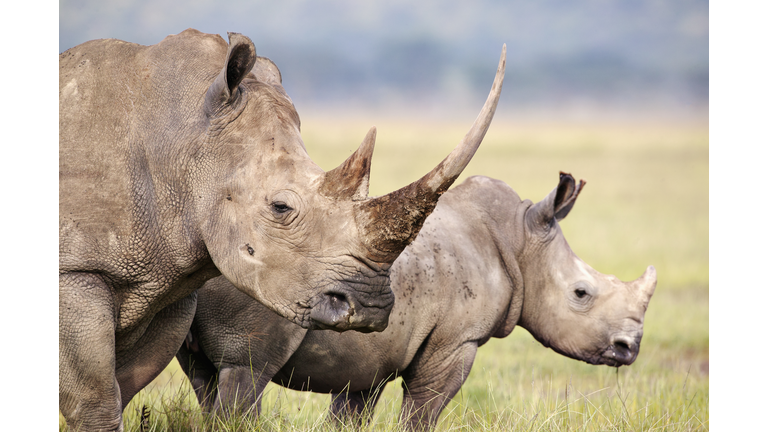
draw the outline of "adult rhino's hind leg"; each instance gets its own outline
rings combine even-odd
[[[342,423],[362,427],[364,420],[367,425],[370,420],[381,393],[379,388],[369,390],[356,392],[331,393],[331,403],[329,415],[329,420],[335,423]]]
[[[133,396],[146,386],[164,370],[173,359],[189,331],[196,309],[197,291],[179,300],[164,308],[152,317],[150,323],[139,337],[130,346],[120,347],[120,338],[116,342],[117,346],[116,363],[116,376],[120,385],[123,407],[127,406]]]
[[[86,273],[69,273],[60,275],[59,308],[59,408],[71,430],[89,431],[96,430],[123,431],[120,389],[115,376],[115,305],[111,292],[97,275]]]
[[[434,429],[441,412],[459,390],[467,378],[474,360],[477,349],[477,342],[467,342],[453,349],[449,348],[428,353],[419,352],[407,369],[403,373],[403,399],[400,417],[401,422],[407,424],[409,429],[421,431]]]

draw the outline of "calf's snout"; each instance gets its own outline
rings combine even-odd
[[[626,335],[620,335],[613,338],[609,347],[605,352],[603,356],[607,359],[606,363],[612,366],[630,365],[634,362],[638,355],[641,336],[632,338]]]

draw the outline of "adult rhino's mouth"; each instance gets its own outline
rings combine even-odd
[[[366,333],[383,331],[387,327],[389,320],[389,315],[394,304],[394,295],[390,289],[382,290],[378,295],[366,294],[361,294],[359,289],[351,292],[346,287],[354,288],[359,282],[344,281],[339,285],[320,294],[311,308],[309,316],[311,329],[329,329],[341,332],[349,330],[354,330]]]

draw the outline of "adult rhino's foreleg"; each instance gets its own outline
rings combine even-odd
[[[410,430],[430,430],[434,429],[440,414],[464,383],[469,373],[474,360],[477,349],[477,342],[467,342],[457,347],[444,349],[428,353],[420,352],[403,373],[403,399],[400,417],[401,422],[406,423]]]
[[[88,273],[69,273],[60,275],[59,308],[59,408],[71,430],[90,431],[96,430],[123,431],[120,389],[115,374],[115,303],[111,292],[99,276]]]
[[[359,426],[363,426],[363,421],[369,422],[381,394],[380,388],[375,388],[370,390],[355,392],[331,393],[331,402],[329,417],[330,420],[337,423],[342,423]]]
[[[138,339],[127,347],[120,347],[120,339],[116,341],[118,347],[116,357],[116,376],[120,386],[122,403],[124,408],[135,395],[161,373],[173,359],[189,331],[196,310],[197,292],[191,294],[173,303],[156,314]]]

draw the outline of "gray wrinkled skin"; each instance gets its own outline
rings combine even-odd
[[[381,332],[387,325],[394,299],[388,273],[394,259],[415,236],[436,203],[474,154],[490,124],[502,86],[505,58],[503,52],[491,95],[467,137],[436,169],[412,185],[382,197],[368,199],[368,178],[376,131],[373,127],[358,150],[339,167],[326,173],[310,160],[301,138],[299,116],[281,84],[280,72],[269,59],[257,58],[254,44],[244,35],[231,33],[229,46],[221,37],[190,29],[148,47],[112,39],[89,41],[60,54],[60,190],[59,391],[60,409],[70,427],[81,430],[122,430],[122,408],[168,364],[187,335],[196,309],[197,290],[206,281],[222,274],[239,290],[300,327]],[[404,228],[392,233],[395,219]]]
[[[212,279],[199,292],[198,307],[188,339],[177,355],[204,408],[229,412],[235,409],[258,412],[261,392],[270,380],[293,389],[332,393],[331,418],[351,417],[361,422],[378,398],[376,389],[397,376],[403,376],[404,392],[401,420],[414,429],[429,429],[468,376],[478,347],[493,337],[506,337],[517,324],[528,330],[538,341],[566,356],[593,364],[628,365],[636,359],[642,335],[644,314],[657,282],[652,265],[637,281],[625,282],[593,270],[570,250],[558,223],[571,209],[584,183],[577,184],[569,174],[562,174],[559,186],[540,202],[521,201],[517,194],[501,181],[475,175],[444,195],[416,238],[392,265],[391,280],[396,299],[386,331],[364,335],[303,329],[277,316],[231,287],[224,278]]]

